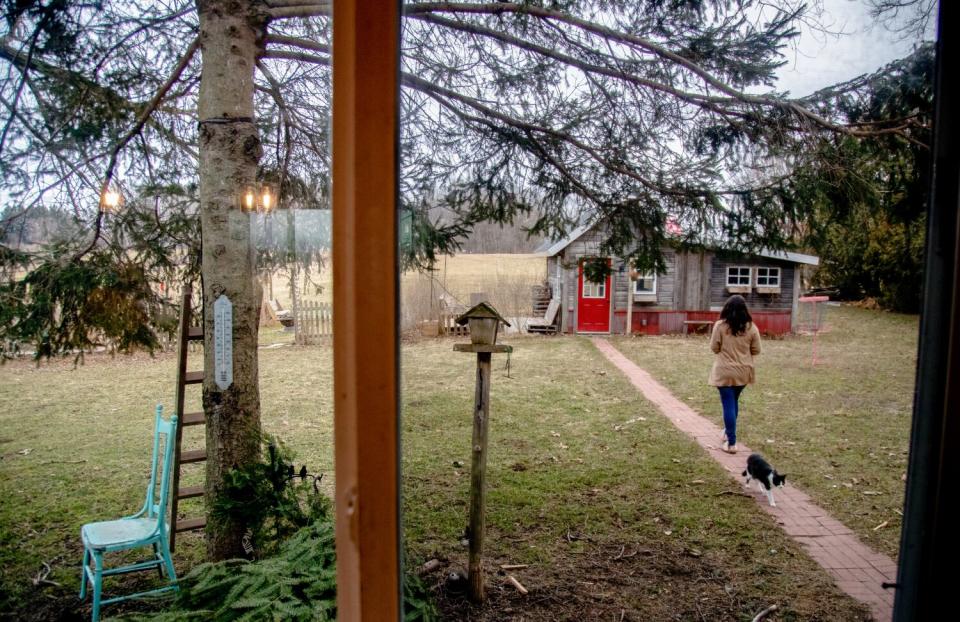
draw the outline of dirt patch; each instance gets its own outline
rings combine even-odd
[[[637,542],[590,542],[579,551],[553,552],[553,564],[509,571],[530,592],[524,595],[508,582],[506,572],[495,569],[511,560],[498,559],[488,565],[486,602],[479,606],[468,601],[463,580],[449,580],[451,572],[464,574],[465,559],[455,559],[446,568],[431,575],[435,595],[444,619],[482,622],[534,620],[576,621],[585,620],[643,621],[656,620],[732,620],[749,619],[773,603],[779,605],[779,611],[767,620],[821,620],[852,621],[873,619],[866,609],[851,602],[820,576],[799,569],[790,577],[767,577],[761,564],[751,576],[739,576],[712,554],[689,548],[665,546],[662,542],[649,547]],[[781,581],[790,582],[790,596],[786,597],[777,589]]]

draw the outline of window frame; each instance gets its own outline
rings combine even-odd
[[[780,266],[755,266],[754,285],[758,293],[763,294],[780,294],[781,288],[783,271]],[[769,271],[776,271],[776,284],[771,284],[769,279],[773,278]],[[760,270],[767,270],[767,276],[760,276]],[[767,283],[761,285],[760,278],[767,278]]]
[[[658,276],[655,271],[647,273],[639,274],[636,278],[632,279],[633,295],[634,300],[642,302],[651,301],[656,301],[658,289]],[[652,288],[647,290],[639,290],[639,284],[646,279],[652,279]]]
[[[337,605],[339,622],[369,622],[402,619],[400,504],[399,366],[398,312],[399,308],[398,190],[399,130],[400,3],[334,0],[332,87],[332,170],[334,321],[334,383],[335,535],[337,562]],[[390,275],[372,286],[369,274]]]
[[[585,275],[582,277],[581,298],[586,299],[594,299],[601,300],[606,299],[606,284],[609,277],[602,282],[598,283],[591,282]],[[588,285],[590,288],[590,294],[587,293]]]
[[[726,267],[725,280],[725,287],[728,292],[733,293],[750,293],[753,283],[753,267],[748,265],[737,265],[730,265]],[[738,270],[736,277],[739,281],[735,283],[730,283],[731,274],[731,270]],[[748,279],[746,284],[739,282],[744,276]],[[742,273],[745,269],[746,274]]]

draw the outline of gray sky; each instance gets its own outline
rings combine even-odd
[[[865,0],[823,0],[824,12],[822,20],[830,29],[847,33],[839,36],[832,36],[805,30],[801,35],[796,49],[786,49],[788,64],[781,69],[777,90],[789,90],[792,96],[801,97],[820,89],[877,70],[891,61],[908,55],[919,41],[914,39],[904,40],[881,25],[872,23]],[[926,37],[931,40],[936,36],[932,25]]]

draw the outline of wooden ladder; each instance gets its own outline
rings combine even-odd
[[[204,335],[203,326],[191,326],[192,287],[188,285],[183,288],[179,332],[177,380],[176,393],[176,412],[181,419],[176,431],[176,443],[174,455],[173,481],[172,488],[175,494],[171,495],[171,518],[170,549],[175,551],[176,533],[200,529],[206,526],[206,517],[179,520],[178,515],[179,500],[204,496],[204,485],[180,487],[181,465],[206,461],[206,449],[182,451],[182,434],[185,427],[205,424],[204,411],[184,413],[185,389],[187,385],[202,384],[204,380],[204,371],[186,371],[188,348],[190,341],[203,341]]]

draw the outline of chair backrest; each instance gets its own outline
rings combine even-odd
[[[165,517],[170,485],[170,477],[172,470],[176,437],[177,415],[172,416],[169,420],[164,420],[162,415],[163,409],[162,405],[157,405],[150,480],[147,490],[143,514],[146,518],[156,518],[161,523]]]

